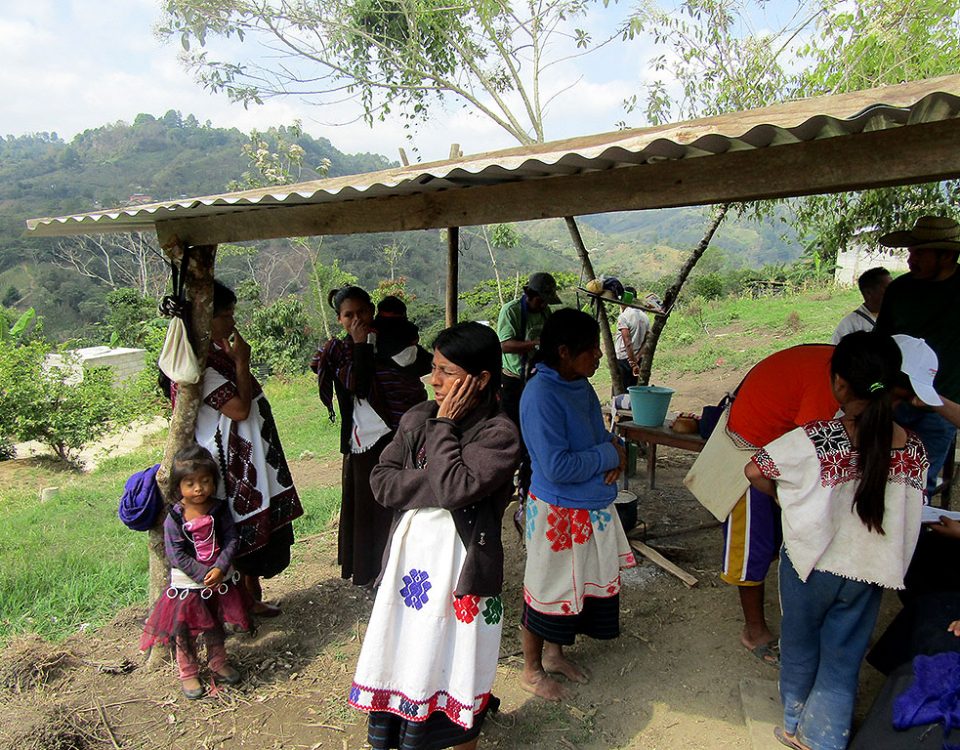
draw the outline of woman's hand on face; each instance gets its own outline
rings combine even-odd
[[[366,343],[368,334],[370,331],[370,325],[362,316],[355,316],[349,323],[348,328],[348,332],[355,343]]]
[[[237,366],[248,366],[250,361],[250,346],[240,334],[238,330],[234,329],[232,333],[232,338],[226,338],[221,341],[221,346],[228,357],[233,360]]]
[[[960,637],[960,620],[954,620],[948,626],[947,630],[956,636]]]
[[[443,400],[438,410],[437,417],[457,420],[469,411],[473,406],[480,387],[478,378],[468,374],[463,380],[457,379]]]

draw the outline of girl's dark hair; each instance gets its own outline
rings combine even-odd
[[[433,342],[433,349],[438,351],[445,357],[471,375],[478,376],[484,371],[489,372],[491,377],[482,400],[488,403],[497,397],[501,385],[502,367],[502,352],[499,338],[492,328],[476,322],[462,322],[441,331]]]
[[[843,377],[857,398],[867,400],[867,406],[857,418],[856,438],[861,474],[852,505],[867,529],[883,534],[883,523],[886,484],[888,479],[893,433],[892,391],[897,382],[901,366],[901,353],[895,341],[889,336],[872,332],[858,331],[843,337],[836,347],[831,360],[831,374]]]
[[[329,291],[327,297],[328,304],[339,316],[340,307],[346,300],[355,299],[362,301],[372,307],[372,302],[368,293],[360,287],[351,285]]]
[[[183,478],[190,474],[202,472],[207,473],[214,478],[215,483],[219,480],[220,466],[207,449],[194,443],[177,452],[173,459],[170,474],[170,493],[174,501],[182,500],[180,485]]]
[[[549,316],[541,332],[538,360],[545,362],[549,366],[555,368],[560,364],[560,346],[566,346],[570,355],[575,356],[597,346],[599,339],[599,326],[591,315],[572,308],[561,308]]]
[[[213,307],[213,313],[215,315],[237,304],[237,297],[233,290],[218,280],[214,280],[213,284],[214,288]]]

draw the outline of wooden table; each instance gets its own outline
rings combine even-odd
[[[652,490],[655,486],[656,454],[658,445],[664,445],[698,453],[702,450],[706,442],[698,433],[688,434],[674,432],[668,425],[673,421],[674,415],[668,415],[667,420],[659,427],[642,426],[630,421],[616,422],[613,427],[614,432],[629,442],[646,444],[647,448],[647,466],[649,486]],[[627,478],[625,477],[623,486],[627,487]]]

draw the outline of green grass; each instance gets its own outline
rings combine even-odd
[[[98,626],[109,620],[119,608],[133,604],[147,604],[147,534],[130,531],[117,519],[117,505],[127,476],[160,460],[165,432],[150,439],[144,448],[122,457],[106,460],[91,474],[78,473],[52,461],[34,461],[3,464],[0,497],[0,645],[19,633],[33,632],[50,639],[60,639],[76,632],[81,625]],[[312,451],[319,461],[338,457],[339,426],[331,425],[317,397],[313,379],[305,377],[285,382],[270,382],[266,387],[288,459],[295,459],[305,451]],[[298,537],[324,531],[339,508],[340,487],[300,486],[298,490],[306,513],[294,524]],[[60,486],[59,495],[44,504],[38,502],[39,487]]]
[[[681,306],[673,312],[660,340],[654,366],[654,380],[673,374],[706,372],[715,369],[736,370],[750,366],[773,352],[802,343],[829,343],[839,320],[863,302],[856,289],[842,289],[826,286],[784,295],[759,299],[741,298],[728,298],[707,302],[701,300]]]
[[[285,454],[288,460],[296,459],[308,450],[321,460],[329,460],[339,455],[339,416],[336,425],[330,422],[326,408],[321,404],[317,392],[316,377],[311,374],[283,380],[269,380],[264,388],[275,418]]]
[[[19,488],[3,492],[0,528],[0,642],[20,632],[35,632],[52,639],[66,637],[84,624],[95,626],[110,618],[118,608],[143,601],[146,595],[147,569],[146,535],[127,530],[117,519],[117,504],[127,476],[159,460],[163,438],[156,438],[138,452],[106,461],[90,475],[68,474],[48,469],[30,469],[34,480],[47,480],[61,489],[54,498],[41,505],[36,490]]]

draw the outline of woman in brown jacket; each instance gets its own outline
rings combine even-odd
[[[476,323],[463,323],[441,332],[434,345],[432,380],[436,400],[415,406],[403,416],[398,430],[371,475],[371,486],[379,503],[398,512],[374,608],[349,697],[350,704],[369,713],[368,741],[373,748],[474,748],[487,710],[496,710],[500,702],[491,694],[498,659],[503,610],[500,594],[503,578],[503,550],[500,537],[501,519],[512,492],[512,477],[521,453],[515,425],[501,412],[498,398],[501,352],[495,331]]]

